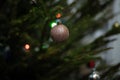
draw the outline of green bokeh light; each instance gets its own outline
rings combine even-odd
[[[56,22],[51,22],[50,25],[51,28],[55,27],[57,24]]]

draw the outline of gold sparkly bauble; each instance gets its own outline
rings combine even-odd
[[[51,36],[53,40],[53,41],[57,42],[61,42],[67,40],[69,36],[69,32],[68,28],[64,25],[63,24],[59,24],[57,25],[51,29]]]

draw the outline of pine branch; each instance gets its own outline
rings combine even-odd
[[[101,79],[103,79],[110,75],[114,76],[112,75],[115,74],[118,70],[120,66],[120,63],[110,68],[106,71],[101,74]]]

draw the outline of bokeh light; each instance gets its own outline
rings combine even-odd
[[[61,18],[62,14],[61,16],[61,13],[57,13],[56,16],[56,18]]]
[[[51,22],[51,24],[50,25],[52,29],[54,27],[58,24],[56,22]]]
[[[116,29],[118,27],[119,27],[120,24],[117,22],[115,24]]]
[[[31,49],[30,48],[30,45],[29,44],[25,44],[24,48],[27,50]]]

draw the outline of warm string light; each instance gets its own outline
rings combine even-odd
[[[56,16],[57,20],[59,17],[60,19],[62,15],[60,14],[62,13],[57,13]]]
[[[30,45],[29,44],[25,44],[24,46],[25,50],[29,50],[30,49]]]
[[[117,21],[114,25],[117,29],[120,25]]]

